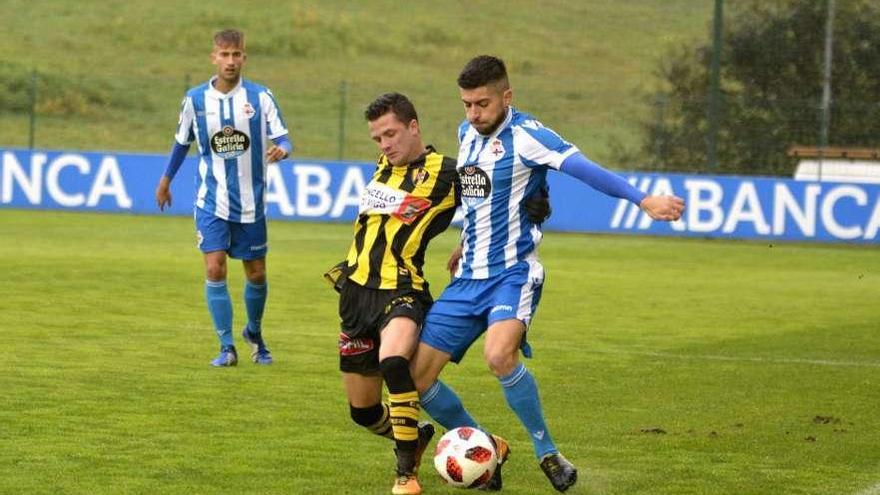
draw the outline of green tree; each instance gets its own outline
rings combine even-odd
[[[765,175],[791,175],[796,162],[785,153],[794,144],[814,146],[819,145],[824,47],[827,2],[816,0],[779,0],[773,2],[750,0],[726,3],[735,10],[726,15],[722,56],[721,109],[717,142],[718,169],[713,172]],[[648,96],[647,101],[656,106],[655,118],[645,124],[646,138],[641,151],[642,162],[650,169],[707,172],[708,87],[712,48],[710,44],[675,48],[661,59],[656,73],[661,83],[659,89]],[[833,93],[829,139],[830,146],[880,147],[880,5],[874,0],[838,0],[835,9],[832,82]]]

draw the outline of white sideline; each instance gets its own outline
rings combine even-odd
[[[590,350],[589,352],[604,354],[620,354],[639,355],[652,357],[682,359],[736,362],[748,362],[772,364],[800,364],[821,366],[848,367],[880,368],[880,362],[852,361],[841,361],[818,359],[781,358],[759,357],[745,357],[714,355],[688,354],[680,354],[650,351],[608,350]],[[871,495],[880,495],[880,483],[872,489]]]

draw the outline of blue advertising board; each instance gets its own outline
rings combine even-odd
[[[687,206],[682,220],[672,223],[651,221],[635,204],[607,197],[562,173],[549,173],[553,214],[544,227],[549,230],[607,233],[639,233],[674,236],[834,242],[877,243],[880,226],[880,185],[801,181],[778,178],[633,173],[624,175],[633,185],[651,194],[674,194],[684,198]],[[0,207],[158,214],[153,193],[168,157],[162,155],[119,153],[0,149]],[[350,222],[356,217],[360,194],[374,169],[371,163],[302,160],[296,159],[267,167],[267,212],[269,219]],[[172,185],[173,202],[170,214],[192,215],[197,158],[187,159]]]

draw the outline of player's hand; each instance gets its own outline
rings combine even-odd
[[[541,187],[538,191],[531,196],[527,198],[523,204],[523,208],[526,213],[527,218],[533,223],[540,224],[550,217],[552,210],[549,200],[549,190],[546,185]]]
[[[160,181],[155,193],[155,197],[161,212],[162,210],[163,212],[166,206],[170,207],[172,204],[172,196],[170,192],[170,179],[164,175]]]
[[[652,196],[645,197],[639,205],[642,210],[649,215],[652,219],[664,221],[675,221],[680,219],[685,207],[684,199],[674,196]]]
[[[462,257],[462,247],[460,243],[451,254],[449,259],[447,263],[447,268],[450,273],[451,278],[454,275],[458,268],[460,260]]]
[[[267,163],[274,163],[284,159],[289,155],[286,150],[276,145],[272,145],[267,151],[266,155],[266,159]]]

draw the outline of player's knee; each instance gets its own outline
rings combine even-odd
[[[266,271],[264,266],[260,267],[251,267],[247,269],[246,273],[246,277],[250,283],[255,284],[261,285],[265,283],[266,279]]]
[[[227,272],[225,259],[216,259],[214,260],[207,260],[205,267],[206,269],[206,276],[208,280],[217,281],[221,281],[226,279]]]
[[[369,428],[381,420],[383,415],[383,409],[380,403],[378,404],[364,408],[356,407],[350,404],[350,415],[352,420],[361,427]]]
[[[401,393],[411,391],[416,388],[413,382],[409,367],[409,360],[401,356],[391,356],[380,361],[380,367],[382,374],[390,393]]]
[[[516,353],[511,353],[503,350],[491,349],[484,349],[484,358],[490,370],[495,376],[500,377],[508,375],[515,367],[518,361],[517,358]]]
[[[208,265],[206,268],[206,275],[207,279],[214,281],[222,281],[226,279],[226,269],[225,265]]]
[[[413,379],[416,389],[420,395],[426,392],[436,380],[436,377],[431,377],[414,375]]]

